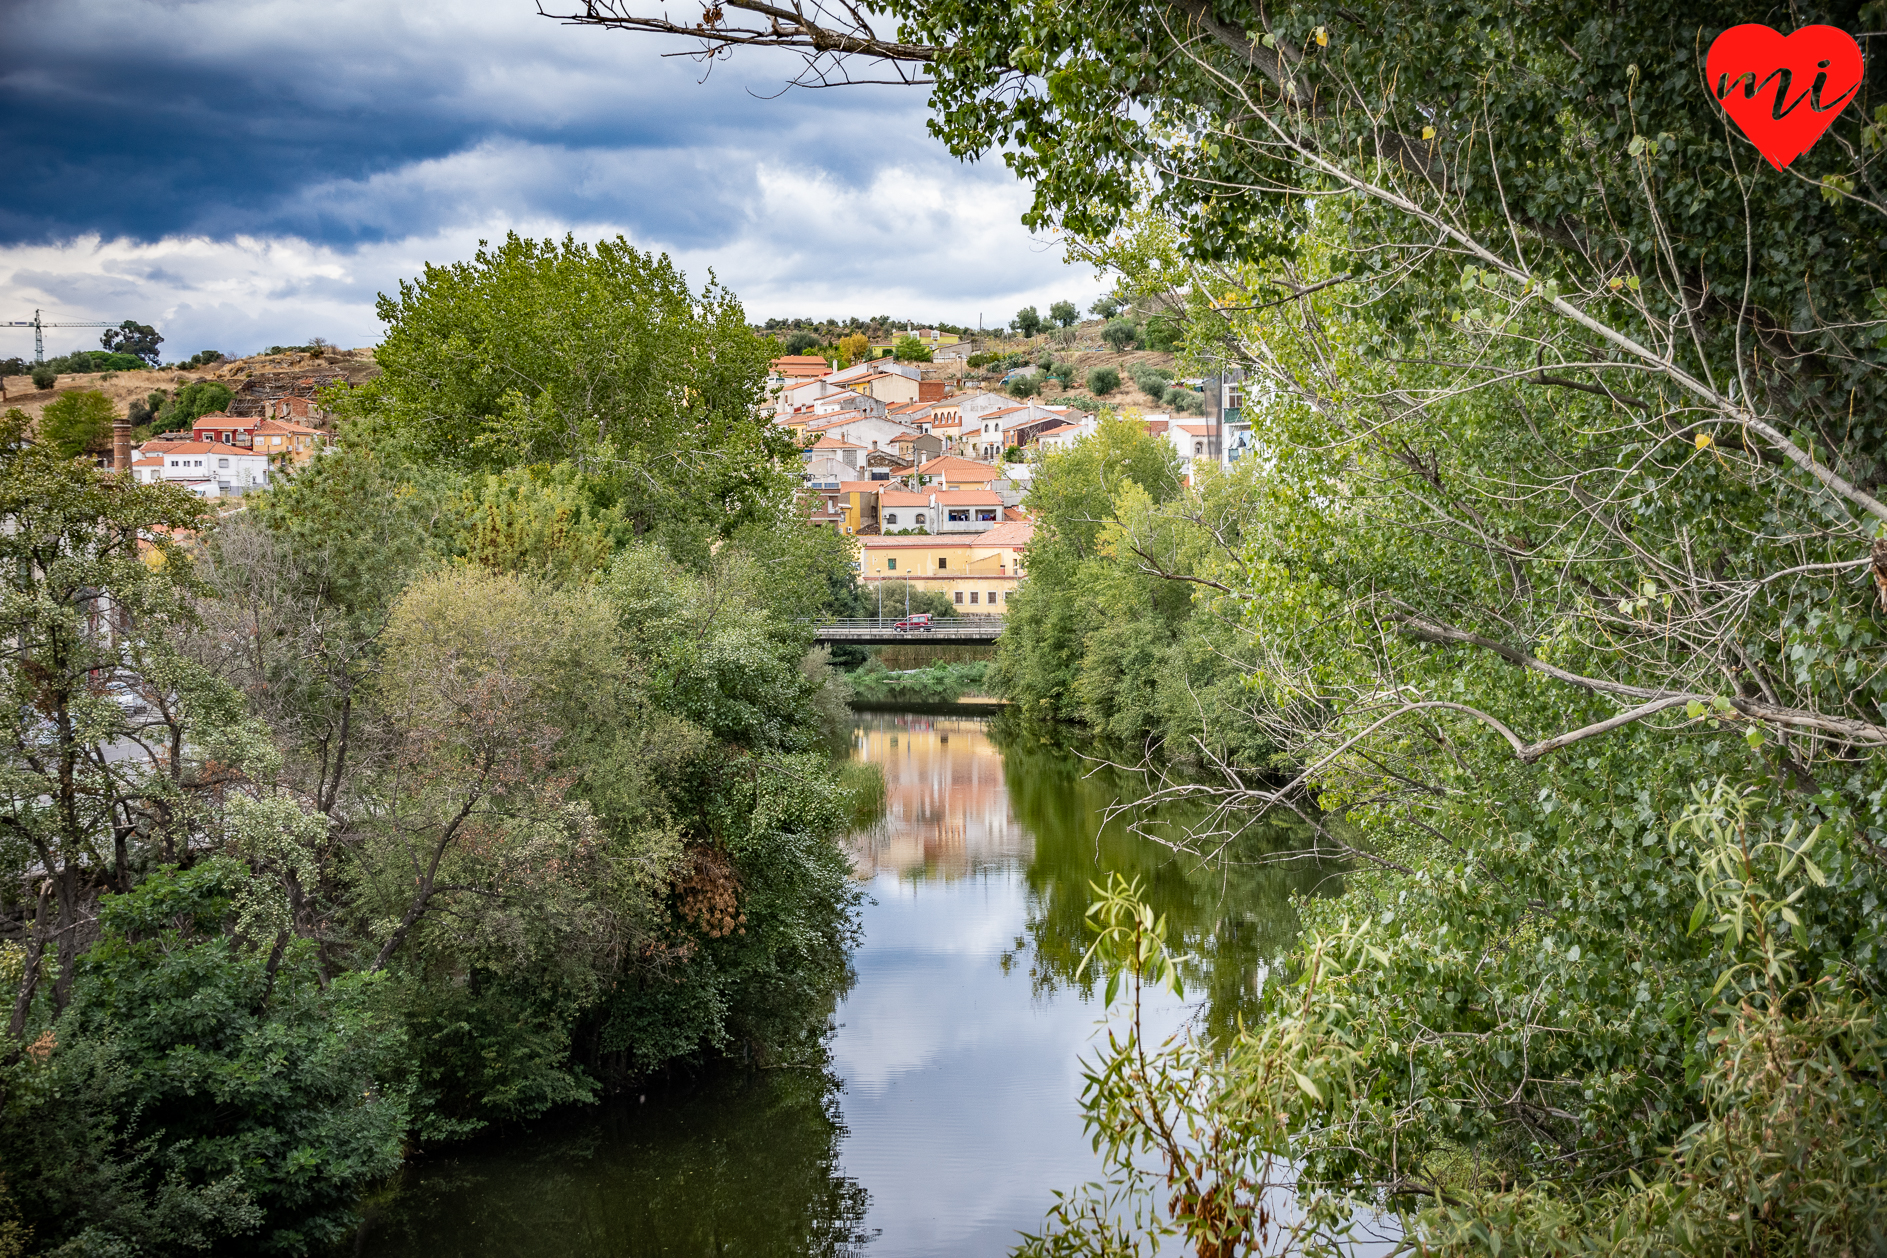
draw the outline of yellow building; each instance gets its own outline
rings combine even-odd
[[[1024,575],[1022,554],[1034,530],[1029,521],[1013,521],[979,534],[931,536],[868,536],[858,538],[861,575],[869,593],[874,585],[890,581],[907,581],[920,588],[944,592],[966,614],[1002,614]],[[886,615],[903,609],[886,607]]]

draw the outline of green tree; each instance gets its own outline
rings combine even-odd
[[[802,329],[791,332],[786,338],[784,344],[784,352],[788,355],[806,355],[822,343],[816,334]]]
[[[1093,367],[1087,374],[1086,383],[1088,391],[1098,397],[1103,397],[1117,389],[1122,381],[1118,368],[1110,366]]]
[[[1040,383],[1034,374],[1025,374],[1016,376],[1007,383],[1007,387],[1012,396],[1019,398],[1027,398],[1033,396],[1039,391]]]
[[[131,399],[127,409],[127,418],[134,430],[134,435],[140,440],[153,434],[157,418],[168,396],[168,392],[164,390],[154,390],[144,397]]]
[[[65,394],[46,404],[42,411],[39,427],[40,438],[62,457],[71,458],[108,447],[117,410],[108,395],[98,390],[80,390]]]
[[[54,389],[60,373],[45,364],[36,364],[31,370],[30,375],[36,389],[43,391]]]
[[[106,331],[101,337],[101,344],[105,351],[116,354],[131,355],[143,360],[153,367],[160,361],[159,347],[164,339],[153,327],[126,320],[119,327]]]
[[[354,976],[323,984],[307,947],[270,950],[268,933],[244,939],[223,929],[238,914],[256,926],[255,909],[274,893],[240,861],[217,857],[186,871],[166,867],[128,894],[109,895],[98,905],[100,939],[79,958],[72,1005],[42,1043],[57,1046],[14,1060],[5,1069],[5,1115],[10,1131],[34,1136],[6,1141],[0,1160],[43,1245],[67,1244],[67,1252],[181,1254],[230,1245],[300,1254],[332,1245],[354,1230],[357,1194],[399,1167],[407,1110],[402,1088],[388,1087],[400,1045],[399,1029],[374,1006],[372,984]]]
[[[204,416],[224,411],[234,398],[233,390],[219,381],[198,381],[178,387],[160,406],[151,427],[155,433],[189,430],[196,420]]]
[[[1012,321],[1012,325],[1023,337],[1034,337],[1043,325],[1041,316],[1033,305],[1021,309]]]
[[[1139,342],[1141,335],[1140,326],[1130,319],[1118,318],[1108,321],[1102,331],[1102,340],[1118,352],[1124,352],[1133,347]]]
[[[894,344],[894,354],[898,361],[921,362],[932,361],[932,350],[914,335],[907,335],[898,339]]]
[[[1064,328],[1072,327],[1080,321],[1080,311],[1074,302],[1067,301],[1059,301],[1051,305],[1049,312],[1050,319],[1058,326]]]
[[[1114,319],[1125,307],[1125,302],[1110,294],[1103,296],[1092,305],[1091,312],[1105,321]]]
[[[694,294],[667,258],[638,252],[625,242],[532,242],[513,236],[467,263],[433,267],[379,304],[389,332],[375,354],[384,374],[337,400],[338,412],[365,426],[361,435],[416,463],[490,472],[515,464],[568,461],[605,484],[637,536],[658,531],[679,546],[706,547],[711,539],[772,512],[790,488],[775,462],[792,454],[789,436],[757,414],[771,342],[752,334],[737,300],[716,284]]]
[[[188,618],[194,575],[172,536],[201,529],[207,513],[200,499],[170,484],[135,485],[27,439],[21,415],[13,410],[0,431],[0,513],[12,523],[0,539],[7,586],[0,612],[6,647],[0,654],[0,683],[15,717],[0,747],[5,789],[0,798],[0,854],[9,870],[31,870],[39,899],[9,1029],[17,1039],[39,1018],[43,950],[56,941],[57,973],[50,1002],[56,1012],[69,1002],[87,899],[99,885],[129,888],[133,862],[159,852],[171,859],[188,844],[195,794],[208,787],[201,772],[204,756],[243,757],[226,735],[241,719],[226,690],[174,654],[175,635]]]

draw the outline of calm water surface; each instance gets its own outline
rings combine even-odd
[[[420,1166],[360,1235],[362,1254],[521,1255],[536,1257],[859,1254],[874,1258],[1004,1255],[1022,1230],[1038,1229],[1054,1190],[1074,1187],[1098,1171],[1079,1114],[1080,1068],[1102,1010],[1092,981],[1075,982],[1092,882],[1110,871],[1139,876],[1190,954],[1188,1001],[1156,1004],[1150,1026],[1170,1029],[1189,1018],[1215,1028],[1252,1009],[1258,982],[1295,931],[1288,894],[1336,890],[1333,876],[1310,865],[1203,867],[1101,815],[1144,789],[1128,775],[1092,774],[1080,759],[1002,724],[959,718],[872,713],[856,725],[852,755],[881,765],[889,790],[884,824],[853,839],[857,870],[868,889],[854,985],[838,1007],[825,1070],[779,1070],[720,1076],[691,1089],[641,1096]],[[1247,853],[1293,841],[1279,828],[1246,836]]]

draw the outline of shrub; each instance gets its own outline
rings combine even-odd
[[[117,410],[108,396],[99,390],[83,390],[64,394],[46,405],[42,413],[39,427],[40,439],[68,458],[75,457],[108,440]]]
[[[45,365],[58,374],[92,374],[110,371],[139,370],[147,369],[149,365],[141,358],[130,354],[101,351],[77,351],[72,354],[48,360]]]
[[[1012,396],[1019,398],[1025,398],[1035,395],[1039,388],[1037,380],[1032,376],[1019,376],[1009,381],[1007,387]]]
[[[1102,339],[1117,351],[1123,352],[1137,343],[1140,338],[1140,327],[1131,320],[1122,318],[1110,321],[1102,330]]]
[[[56,384],[59,373],[47,364],[39,364],[34,366],[30,374],[36,389],[43,390],[52,389]]]
[[[821,342],[815,334],[805,330],[796,330],[787,336],[784,343],[784,352],[788,355],[806,355]]]
[[[1111,393],[1119,387],[1121,379],[1119,370],[1111,366],[1104,366],[1091,369],[1088,373],[1086,382],[1089,391],[1098,397]]]
[[[1138,388],[1156,403],[1162,400],[1173,374],[1170,370],[1142,363],[1133,365],[1128,368],[1128,374]]]
[[[212,381],[198,381],[179,388],[161,407],[152,425],[154,432],[180,431],[191,426],[196,418],[217,412],[225,408],[233,398],[233,392],[223,383]]]
[[[1146,348],[1161,352],[1172,352],[1177,350],[1183,340],[1183,329],[1177,321],[1167,316],[1148,318],[1145,326],[1144,339]]]
[[[867,589],[868,615],[878,615],[881,606],[884,617],[901,617],[908,613],[928,613],[935,618],[952,618],[959,614],[949,595],[939,590],[924,588],[903,580],[889,580],[873,584],[875,588]]]

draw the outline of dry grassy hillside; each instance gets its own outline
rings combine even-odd
[[[212,367],[186,371],[154,370],[61,375],[51,390],[37,390],[29,376],[8,376],[0,379],[5,396],[0,406],[20,408],[36,421],[44,406],[63,393],[94,388],[107,394],[122,414],[132,399],[144,397],[156,389],[168,390],[200,380],[219,380],[234,389],[253,376],[277,373],[340,374],[350,383],[359,384],[380,374],[371,347],[348,350],[332,350],[321,356],[305,353],[263,354],[221,362]]]

